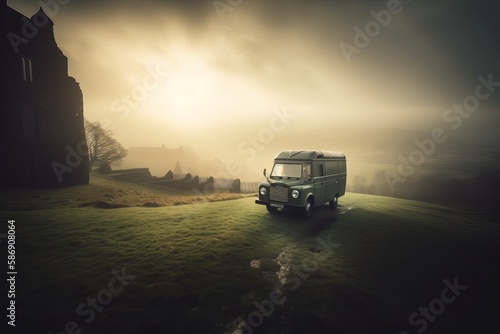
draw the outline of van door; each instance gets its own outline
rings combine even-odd
[[[325,199],[326,191],[326,185],[324,171],[324,167],[323,162],[313,162],[313,176],[314,184],[315,192],[314,190],[315,198],[315,207],[323,205],[327,200]]]
[[[326,192],[326,201],[331,201],[339,191],[339,167],[337,161],[325,161]]]

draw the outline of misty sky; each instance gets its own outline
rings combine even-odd
[[[55,34],[59,47],[68,58],[70,75],[76,78],[83,90],[86,116],[89,120],[108,123],[123,146],[190,146],[209,157],[217,144],[222,158],[228,152],[234,152],[239,143],[270,124],[278,111],[288,113],[290,121],[282,131],[290,132],[329,127],[392,127],[431,130],[442,123],[444,111],[474,92],[479,74],[500,81],[499,5],[492,1],[448,1],[402,0],[397,9],[378,31],[373,32],[368,44],[346,58],[340,44],[355,46],[355,27],[365,30],[366,23],[376,20],[371,13],[388,9],[388,1],[300,1],[220,0],[216,9],[213,1],[110,1],[66,0],[56,9],[52,0],[40,2],[55,23]],[[471,138],[475,136],[492,140],[498,136],[500,90],[484,103],[456,134]],[[11,1],[7,4],[29,17],[37,12],[40,1]]]

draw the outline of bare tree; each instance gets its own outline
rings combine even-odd
[[[91,122],[85,119],[85,129],[90,160],[90,166],[92,166],[98,162],[110,164],[119,162],[127,155],[127,151],[117,140],[112,137],[113,135],[112,131],[108,129],[104,129],[99,122]]]

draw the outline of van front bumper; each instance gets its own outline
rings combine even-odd
[[[303,208],[304,206],[302,205],[294,204],[279,202],[269,201],[255,200],[256,205],[257,204],[266,205],[270,205],[271,207],[282,208],[291,208],[289,209]]]

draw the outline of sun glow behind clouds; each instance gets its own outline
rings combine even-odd
[[[247,59],[245,53],[229,43],[227,37],[217,29],[208,29],[196,37],[188,36],[185,22],[165,14],[162,20],[157,20],[154,25],[141,21],[127,19],[128,12],[113,20],[97,21],[90,27],[77,29],[80,43],[68,43],[64,51],[70,58],[75,69],[74,75],[81,81],[86,98],[86,116],[97,121],[104,117],[117,118],[116,135],[127,134],[122,128],[134,127],[138,116],[144,121],[157,124],[163,123],[165,129],[187,130],[218,126],[223,128],[237,121],[251,121],[271,108],[280,106],[290,101],[280,101],[273,92],[265,89],[259,83],[259,76],[245,63]],[[143,85],[144,78],[154,71],[158,70],[169,75],[162,75],[161,81],[152,89],[148,89],[145,98],[141,98],[125,117],[121,114],[113,113],[112,103],[131,95],[136,87]],[[82,67],[92,63],[100,66],[90,71],[81,71]],[[137,26],[128,26],[121,23],[135,21]],[[112,100],[96,102],[105,95]],[[136,137],[151,137],[151,134],[137,134]],[[110,30],[110,22],[116,20],[116,25]],[[110,105],[107,110],[103,110],[102,106]]]
[[[204,63],[202,59],[196,58],[188,52],[184,52],[181,56],[178,52],[177,57],[169,64],[161,65],[162,69],[168,73],[168,77],[155,89],[150,92],[150,95],[143,105],[144,112],[148,116],[160,122],[170,123],[180,126],[189,124],[189,126],[197,128],[205,123],[206,108],[213,104],[214,87],[217,87],[219,81],[215,73]],[[152,62],[149,66],[158,66],[158,62]]]
[[[205,127],[226,124],[232,120],[242,119],[242,114],[251,111],[254,115],[258,115],[274,104],[271,98],[258,88],[251,78],[244,75],[236,75],[222,71],[207,60],[199,56],[195,51],[187,49],[182,50],[178,47],[173,60],[160,66],[164,70],[169,73],[163,82],[155,89],[150,92],[147,99],[141,108],[148,117],[174,126],[178,129],[200,129]],[[149,67],[158,66],[159,60],[150,62]],[[248,101],[253,101],[250,106]]]

